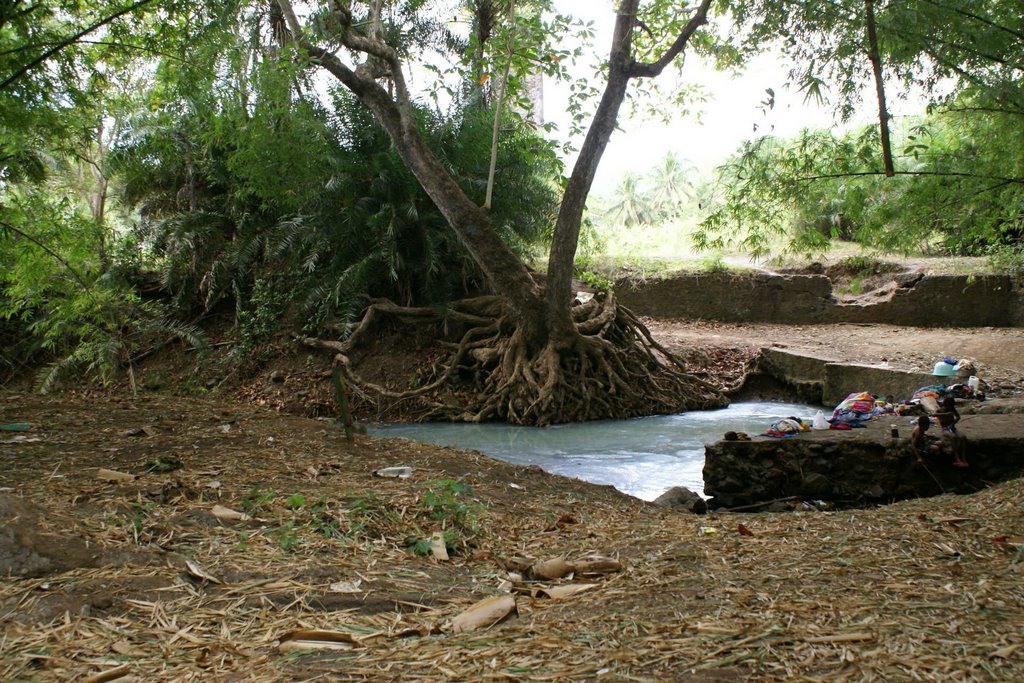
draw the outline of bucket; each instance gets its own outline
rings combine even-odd
[[[941,361],[935,364],[933,370],[933,376],[946,377],[954,376],[956,372],[955,366],[945,362]]]

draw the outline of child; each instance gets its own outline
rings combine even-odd
[[[923,456],[937,452],[939,445],[934,437],[927,435],[927,431],[932,423],[927,415],[922,415],[918,417],[917,423],[911,435],[910,440],[913,451],[917,457],[918,463],[924,464]]]
[[[957,467],[965,467],[969,466],[964,456],[966,448],[965,438],[957,432],[956,424],[962,418],[956,408],[954,396],[948,395],[942,400],[941,411],[935,414],[942,429],[942,438],[949,448],[953,456],[953,465]]]

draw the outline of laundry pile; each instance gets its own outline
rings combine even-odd
[[[777,438],[789,438],[813,429],[847,430],[864,427],[866,422],[884,415],[935,414],[946,395],[958,399],[973,399],[984,400],[983,381],[979,379],[974,361],[967,359],[958,360],[947,357],[934,365],[933,376],[956,380],[948,384],[942,383],[920,387],[909,398],[893,401],[884,396],[876,397],[866,390],[849,394],[834,409],[830,418],[825,419],[821,411],[811,420],[790,416],[772,423],[762,435]]]

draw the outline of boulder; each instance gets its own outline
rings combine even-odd
[[[657,504],[675,509],[684,510],[698,514],[705,514],[708,508],[707,504],[701,496],[685,487],[677,486],[668,490],[653,501]]]

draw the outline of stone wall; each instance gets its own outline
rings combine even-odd
[[[911,417],[894,417],[872,421],[866,428],[847,431],[829,430],[803,433],[788,439],[755,438],[751,441],[720,441],[707,446],[704,473],[704,493],[711,496],[710,507],[739,507],[789,497],[810,501],[817,500],[847,505],[862,505],[949,492],[964,493],[981,489],[995,482],[1024,476],[1024,422],[1019,415],[967,415],[958,426],[968,442],[967,457],[971,465],[965,469],[952,467],[949,456],[938,456],[921,466],[910,449]],[[891,439],[890,424],[898,424],[900,439]]]
[[[931,275],[919,279],[908,286],[892,287],[891,296],[875,303],[861,304],[836,304],[831,307],[826,322],[883,323],[928,327],[957,326],[967,327],[980,326],[1024,326],[1021,316],[1023,297],[1021,291],[1015,288],[1010,277],[993,275],[975,276]]]
[[[731,273],[683,274],[669,278],[639,282],[625,280],[615,283],[615,292],[620,301],[637,313],[663,319],[707,319],[728,322],[772,322],[792,324],[823,322],[831,305],[831,281],[823,275],[778,275],[757,272],[753,273]]]
[[[619,301],[639,314],[666,319],[704,319],[728,322],[768,322],[785,324],[858,323],[881,323],[930,327],[957,326],[1024,326],[1024,292],[1007,276],[990,275],[976,276],[931,275],[927,276],[899,276],[887,287],[854,303],[841,303],[833,296],[831,279],[823,275],[778,275],[760,272],[746,273],[703,273],[681,274],[670,278],[644,281],[620,280],[615,286]]]

